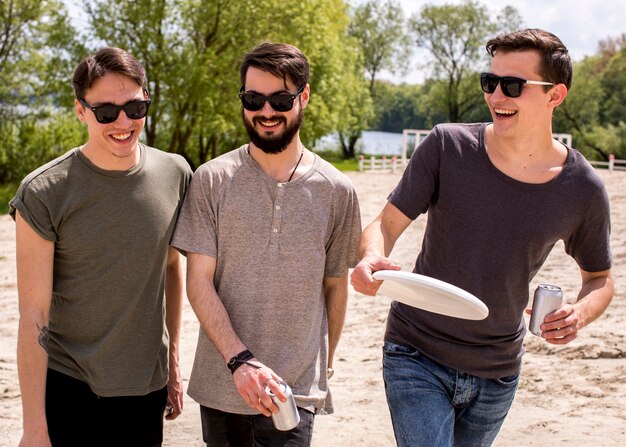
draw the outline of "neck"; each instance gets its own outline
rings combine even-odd
[[[141,152],[138,142],[134,147],[127,152],[120,151],[120,154],[115,154],[109,151],[94,147],[87,142],[81,149],[81,151],[89,161],[99,168],[104,170],[113,171],[127,171],[133,168],[140,162]]]
[[[497,135],[494,131],[493,125],[488,125],[486,132],[486,143],[489,153],[497,152],[502,158],[509,160],[515,160],[524,159],[527,157],[536,157],[548,154],[559,148],[552,137],[551,128],[540,132],[534,131],[528,132],[521,136],[507,136]]]
[[[295,139],[285,150],[276,154],[269,154],[250,143],[248,146],[248,152],[253,159],[261,168],[264,172],[278,182],[287,182],[299,177],[303,167],[308,163],[308,155],[299,139]]]
[[[488,126],[485,135],[485,143],[488,156],[492,163],[501,171],[515,179],[531,183],[542,183],[553,178],[560,173],[567,156],[567,151],[565,147],[552,138],[552,134],[537,134],[522,138],[508,138],[500,136],[494,134],[492,126]]]

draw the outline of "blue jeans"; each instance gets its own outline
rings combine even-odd
[[[491,446],[509,410],[514,398],[519,380],[519,373],[513,376],[496,379],[486,379],[466,374],[444,366],[428,358],[415,349],[385,341],[383,349],[383,374],[388,405],[390,410],[396,442],[399,447],[430,447]]]

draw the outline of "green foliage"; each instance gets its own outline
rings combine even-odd
[[[340,0],[305,0],[287,3],[276,0],[258,0],[254,2],[183,0],[162,0],[157,2],[148,0],[110,2],[106,0],[85,0],[85,4],[94,33],[92,37],[107,44],[124,47],[146,65],[154,102],[146,130],[149,144],[183,155],[194,166],[246,142],[247,138],[241,125],[240,106],[237,96],[240,86],[238,67],[244,53],[263,41],[282,41],[298,46],[306,55],[311,65],[312,99],[306,111],[302,137],[306,143],[345,125],[351,103],[347,96],[360,90],[354,78],[356,59],[351,51],[346,51],[348,44],[346,33],[348,22],[345,3]]]
[[[618,125],[622,122],[626,121],[626,46],[612,55],[609,60],[600,80],[601,87],[604,93],[604,99],[600,117],[603,122],[614,125]]]
[[[381,70],[385,69],[391,73],[400,72],[405,73],[411,53],[411,41],[405,30],[405,17],[401,6],[393,0],[388,0],[383,3],[378,0],[370,0],[356,7],[352,12],[349,34],[356,39],[361,50],[362,65],[369,79],[369,90],[373,95],[376,76]]]
[[[72,54],[80,45],[76,43],[75,34],[67,19],[67,11],[61,1],[47,0],[14,0],[0,3],[0,142],[0,183],[18,181],[33,169],[68,149],[64,144],[78,145],[75,117],[68,119],[67,108],[71,107],[71,89],[68,81],[72,68]]]
[[[19,181],[30,172],[37,167],[65,153],[70,149],[79,145],[86,140],[86,132],[72,112],[59,112],[45,119],[33,115],[17,120],[0,122],[0,136],[4,146],[0,152],[0,183]]]
[[[376,85],[376,75],[385,69],[391,72],[402,72],[407,69],[410,52],[410,41],[405,31],[405,19],[403,11],[399,4],[392,0],[382,3],[376,0],[369,0],[352,9],[350,24],[348,30],[349,38],[345,40],[346,46],[355,57],[350,65],[354,69],[345,72],[349,81],[344,87],[344,91],[350,91],[344,106],[346,113],[341,116],[341,121],[337,129],[344,158],[354,158],[357,143],[363,130],[371,127],[374,116],[374,103],[377,99]],[[367,85],[362,75],[367,75]]]
[[[121,46],[137,57],[146,67],[153,102],[145,129],[145,143],[182,155],[194,166],[247,142],[237,95],[240,85],[238,69],[244,53],[263,41],[279,41],[293,44],[303,50],[311,64],[311,100],[306,111],[301,137],[309,148],[322,136],[338,131],[342,137],[338,154],[353,164],[354,147],[364,128],[398,132],[406,128],[427,129],[442,121],[477,122],[491,119],[478,85],[478,75],[488,64],[483,46],[490,35],[523,27],[516,8],[505,6],[494,20],[476,0],[439,6],[427,5],[407,22],[397,0],[365,1],[350,9],[344,0],[303,0],[295,3],[276,0],[237,1],[227,0],[41,0],[13,0],[0,2],[0,183],[15,182],[40,165],[86,141],[86,133],[74,116],[71,78],[75,65],[86,55],[104,45]],[[588,157],[605,161],[611,153],[626,159],[626,35],[599,43],[598,53],[575,64],[573,89],[555,115],[554,132],[572,133],[574,145]],[[413,44],[428,51],[430,75],[421,85],[396,85],[376,79],[381,70],[403,72],[409,59],[408,31],[413,33]],[[78,31],[70,26],[66,5],[82,7],[87,17]]]
[[[612,40],[600,43],[601,51],[597,55],[586,58],[575,64],[573,83],[566,99],[555,113],[554,128],[555,132],[567,132],[572,134],[573,145],[589,159],[607,161],[611,153],[619,159],[626,158],[624,132],[626,118],[626,37],[619,40]]]
[[[8,204],[10,200],[14,197],[17,190],[19,186],[19,182],[10,182],[8,183],[4,183],[0,184],[0,214],[6,214],[9,212],[9,208]]]
[[[511,21],[517,25],[522,24],[519,15],[513,7],[507,6],[496,21],[491,20],[486,7],[476,2],[467,0],[459,5],[447,4],[440,6],[427,5],[410,18],[410,27],[414,34],[417,46],[427,50],[433,60],[428,63],[434,79],[443,82],[436,91],[445,106],[447,114],[446,120],[453,122],[468,121],[468,116],[477,114],[476,109],[482,105],[482,96],[476,88],[476,73],[487,65],[487,57],[484,47],[488,37],[497,31],[507,31]]]

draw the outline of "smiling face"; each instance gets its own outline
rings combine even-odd
[[[139,136],[145,124],[145,118],[134,120],[127,117],[126,113],[122,110],[114,122],[106,124],[99,123],[91,110],[85,107],[76,98],[75,103],[75,110],[79,120],[86,123],[89,137],[87,142],[83,149],[83,153],[98,167],[109,170],[127,170],[135,166],[139,160],[138,142]],[[142,100],[146,99],[143,87],[128,77],[112,73],[108,73],[95,81],[85,93],[84,101],[93,107],[105,104],[123,105],[132,100]]]
[[[520,97],[512,98],[504,96],[500,84],[492,94],[484,93],[484,98],[490,109],[493,121],[493,127],[495,135],[506,136],[523,135],[527,133],[546,128],[550,129],[553,109],[562,101],[554,102],[553,87],[546,91],[543,86],[538,85],[524,84]],[[493,57],[490,72],[499,76],[512,76],[529,80],[542,81],[538,71],[541,58],[539,51],[529,50],[527,51],[499,52]]]
[[[259,111],[249,111],[244,108],[242,112],[244,124],[249,135],[252,144],[267,153],[279,153],[286,149],[291,143],[297,143],[299,130],[303,117],[303,109],[307,106],[309,95],[309,86],[307,85],[302,94],[295,98],[291,110],[284,112],[276,112],[267,101]],[[252,92],[267,96],[279,93],[289,93],[294,94],[299,89],[291,80],[287,79],[286,84],[282,79],[255,67],[250,67],[246,74],[246,82],[244,88],[245,92]]]

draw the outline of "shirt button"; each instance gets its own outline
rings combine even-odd
[[[280,210],[281,209],[280,205],[276,205],[275,208],[276,210]]]
[[[272,231],[274,232],[272,233],[276,233],[274,234],[278,233],[278,229],[276,228],[275,227]]]
[[[278,187],[282,187],[283,185],[283,183],[278,183],[277,185]]]

